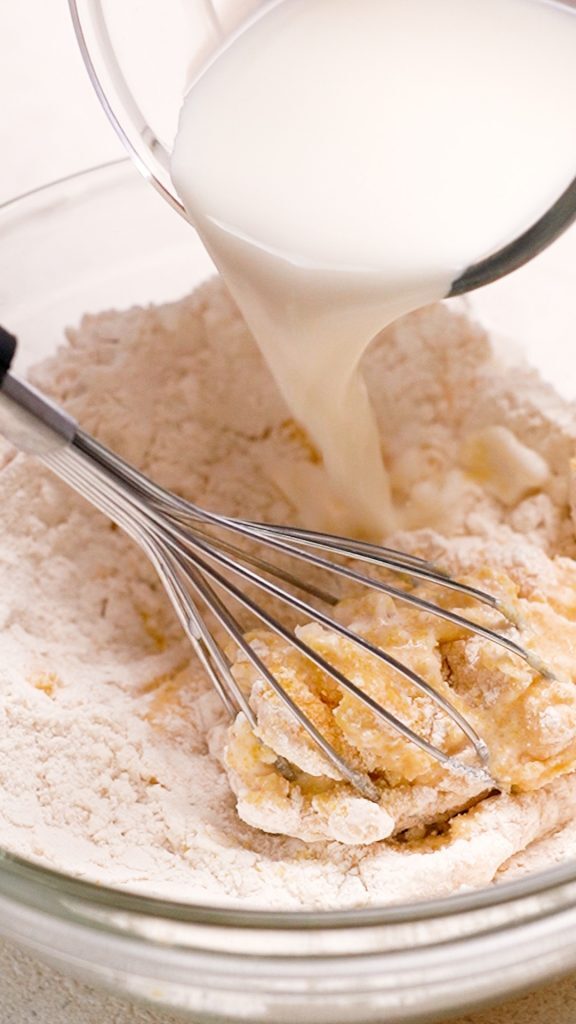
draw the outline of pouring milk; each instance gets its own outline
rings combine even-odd
[[[395,517],[375,419],[359,365],[364,348],[379,331],[404,313],[446,296],[454,279],[467,267],[514,239],[552,205],[576,173],[576,13],[546,0],[283,0],[266,5],[225,47],[192,85],[184,103],[172,163],[173,179],[186,208],[254,334],[288,405],[321,453],[336,494],[349,509],[357,532],[379,537],[394,526]]]

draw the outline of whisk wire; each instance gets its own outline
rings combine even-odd
[[[285,592],[274,584],[256,577],[252,572],[231,564],[226,560],[226,567],[239,574],[248,581],[260,586],[273,596],[297,609],[303,614],[358,646],[384,663],[387,667],[400,674],[425,694],[458,725],[473,745],[481,762],[487,763],[487,748],[471,725],[450,702],[435,690],[421,677],[395,658],[360,635],[339,623],[312,606]],[[387,724],[440,761],[448,760],[443,753],[439,751],[384,708],[302,640],[292,631],[283,626],[248,596],[196,555],[188,555],[192,563],[198,561],[203,571],[212,578],[278,635],[287,640],[319,668],[327,673],[345,689],[356,697]],[[209,557],[213,557],[213,552],[205,550]]]
[[[366,562],[455,590],[491,607],[495,607],[499,604],[494,596],[456,580],[426,560],[391,548],[382,547],[363,541],[292,527],[280,527],[270,524],[241,521],[204,510],[154,483],[115,453],[111,452],[90,436],[79,431],[74,445],[105,466],[109,459],[118,476],[134,486],[153,506],[157,503],[161,510],[184,520],[185,524],[195,526],[201,521],[232,530],[248,538],[264,540],[273,547],[310,562],[312,557],[281,540],[284,535],[305,546]],[[332,571],[346,568],[325,560],[317,564]],[[359,582],[365,585],[370,578],[359,575]],[[399,590],[395,596],[410,598],[405,592]],[[431,606],[435,614],[437,606]]]
[[[193,585],[201,595],[207,606],[259,674],[282,700],[302,727],[342,776],[371,801],[378,801],[379,793],[367,774],[353,768],[347,760],[340,756],[332,745],[315,726],[289,694],[246,639],[239,623],[199,574],[194,573]],[[199,564],[204,572],[221,585],[224,589],[247,607],[250,607],[249,600],[240,591],[200,560]],[[252,712],[248,718],[258,734],[257,724]],[[286,630],[286,636],[292,635]]]
[[[351,583],[368,587],[501,646],[550,678],[554,676],[538,657],[506,635],[338,560],[342,556],[458,593],[493,608],[517,626],[515,613],[490,594],[454,579],[426,559],[369,543],[300,529],[240,520],[207,511],[165,490],[78,427],[73,419],[33,388],[8,373],[16,345],[15,339],[0,327],[0,430],[18,447],[37,456],[62,479],[123,528],[152,561],[183,628],[230,715],[242,711],[257,735],[258,723],[249,699],[236,679],[230,661],[207,622],[206,613],[212,616],[340,774],[369,799],[378,799],[378,789],[367,774],[348,762],[316,727],[249,642],[240,623],[228,605],[228,598],[253,616],[369,709],[379,720],[444,765],[490,788],[495,784],[487,769],[488,751],[481,737],[457,708],[422,677],[350,627],[342,624],[280,584],[285,584],[331,606],[337,603],[338,595],[261,556],[221,536],[222,529]],[[479,767],[453,757],[410,728],[304,640],[297,631],[286,627],[233,581],[238,579],[275,599],[302,616],[350,642],[422,692],[457,725],[475,753]],[[289,778],[294,769],[279,755],[274,765]]]
[[[70,448],[47,457],[43,460],[67,483],[126,529],[126,507],[131,507],[132,524],[129,532],[145,550],[153,563],[166,589],[181,624],[228,711],[233,715],[241,709],[252,728],[257,731],[256,718],[245,696],[233,676],[224,654],[208,630],[187,589],[178,578],[176,567],[182,570],[184,557],[175,545],[167,556],[159,553],[153,537],[158,528],[153,519],[146,522],[139,501],[119,487],[118,481],[110,479],[110,491],[117,500],[109,498],[95,485],[93,469],[84,465],[82,460],[74,459],[74,449]],[[373,801],[379,798],[378,790],[367,775],[355,769],[342,758],[288,694],[245,639],[243,629],[197,572],[199,566],[208,573],[209,567],[200,560],[186,556],[186,581],[196,589],[210,610],[256,669],[286,704],[306,732],[345,779],[367,798]],[[285,758],[277,758],[278,768],[286,775],[290,774]],[[106,468],[100,464],[96,472],[103,477],[109,476]],[[134,522],[139,520],[140,533],[134,529]],[[226,687],[233,693],[232,701]],[[222,576],[221,583],[229,585]],[[191,629],[190,618],[195,628]]]
[[[487,752],[484,743],[470,724],[453,705],[411,669],[366,639],[260,575],[219,551],[201,537],[183,529],[179,524],[167,524],[143,502],[143,495],[131,493],[114,474],[109,481],[112,491],[147,521],[147,531],[160,538],[178,560],[186,558],[189,575],[195,574],[193,581],[198,590],[198,567],[271,629],[296,648],[319,668],[327,673],[342,687],[350,692],[390,727],[442,763],[450,765],[452,759],[384,708],[292,632],[283,626],[200,557],[201,552],[225,568],[270,594],[299,612],[354,643],[401,675],[424,693],[456,723],[472,744],[482,765],[487,764]],[[49,460],[58,473],[60,469],[97,504],[97,496],[90,489],[93,467],[84,463],[82,451],[77,451],[76,474],[62,466],[63,457],[68,463],[75,452],[74,445]],[[245,646],[241,629],[237,626],[232,637],[250,658],[251,648]],[[314,728],[298,708],[298,719],[311,736]],[[108,478],[109,471],[99,462],[98,472]],[[331,747],[331,760],[336,755],[340,769],[342,760]],[[355,770],[348,766],[346,772],[356,775]],[[470,776],[476,770],[467,764]],[[261,663],[258,659],[257,671],[261,671]],[[279,692],[276,680],[273,689]],[[289,696],[283,691],[283,699]],[[184,626],[186,620],[180,616]]]
[[[215,581],[229,594],[261,620],[269,629],[284,639],[323,672],[331,677],[342,688],[353,695],[387,725],[437,760],[451,768],[454,759],[431,744],[381,705],[345,675],[335,666],[264,610],[245,593],[201,559],[197,560],[203,572]],[[462,729],[471,741],[482,763],[487,763],[487,748],[470,725],[453,706],[433,690],[431,696]],[[388,664],[395,668],[416,685],[432,690],[423,680],[409,669],[366,641],[362,646]],[[487,772],[472,765],[462,764],[463,773],[493,788],[494,781]],[[263,663],[252,655],[250,646],[244,641],[241,647],[260,672]],[[363,639],[338,624],[337,631],[355,643]],[[286,692],[275,679],[273,687],[277,693],[282,693],[287,696]],[[298,719],[303,725],[305,717],[299,709]],[[274,678],[266,671],[266,679]],[[326,749],[324,739],[321,748]]]
[[[389,596],[474,633],[505,648],[511,653],[531,663],[530,655],[524,648],[506,636],[456,613],[378,579],[364,575],[352,568],[304,551],[271,535],[267,540],[270,547],[364,586],[368,586]],[[278,530],[261,527],[246,529],[246,525],[230,518],[206,512],[167,492],[152,482],[150,498],[156,497],[164,506],[175,501],[180,510],[189,514],[191,525],[199,518],[216,526],[223,526],[252,537],[256,533],[260,535],[277,534]],[[495,608],[499,604],[493,596],[434,571],[395,565],[396,570],[463,593]],[[148,479],[112,452],[112,464],[121,480],[124,476],[128,482],[136,481],[137,489],[145,499]],[[87,436],[80,433],[78,450],[86,450],[103,461],[108,450],[93,439],[86,445]],[[335,545],[329,546],[343,555],[350,555],[357,542],[353,542],[350,551]],[[173,532],[178,525],[169,521],[163,521],[167,529]],[[311,536],[310,531],[294,531],[302,536]],[[237,556],[245,559],[245,553],[240,549],[236,549]],[[359,547],[372,549],[374,545],[368,545],[358,542]],[[189,534],[181,532],[180,537],[185,541],[189,539]],[[381,559],[381,564],[389,567],[389,558]]]

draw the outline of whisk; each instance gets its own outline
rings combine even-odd
[[[230,716],[242,711],[255,732],[258,725],[248,699],[232,674],[232,663],[207,623],[207,610],[281,700],[340,775],[367,799],[378,801],[380,792],[369,776],[344,759],[295,702],[251,646],[232,607],[242,606],[370,709],[376,717],[453,772],[463,775],[490,789],[499,788],[489,769],[489,751],[481,737],[456,707],[412,669],[292,591],[296,590],[330,607],[339,600],[334,594],[267,560],[267,549],[381,592],[496,643],[548,677],[553,676],[539,658],[507,636],[380,579],[364,575],[355,565],[361,562],[458,592],[494,609],[517,626],[513,612],[492,595],[455,580],[429,562],[418,557],[362,541],[301,529],[241,520],[209,512],[160,487],[87,433],[66,413],[31,386],[9,373],[17,342],[11,334],[0,327],[0,432],[17,448],[33,455],[118,525],[141,547],[153,564],[187,636]],[[461,730],[474,755],[473,764],[447,754],[386,709],[245,592],[241,584],[249,584],[355,644],[429,697]],[[234,544],[235,537],[257,542],[264,550],[264,558]],[[295,768],[283,757],[276,758],[276,769],[287,778],[295,778]],[[332,556],[353,558],[355,566],[334,561]],[[209,531],[218,527],[218,537]]]

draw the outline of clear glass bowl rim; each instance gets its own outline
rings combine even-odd
[[[223,926],[234,929],[252,929],[277,931],[351,929],[423,922],[486,910],[556,892],[555,909],[562,910],[576,905],[576,892],[572,890],[576,879],[576,859],[517,880],[437,899],[377,907],[319,911],[273,911],[177,902],[124,889],[104,886],[51,869],[0,847],[0,877],[6,885],[12,878],[18,890],[27,889],[26,903],[43,907],[52,894],[107,910],[199,925]],[[119,175],[127,178],[132,168],[129,158],[122,158],[73,173],[16,196],[0,204],[0,230],[7,219],[33,215],[38,203],[54,204],[61,200],[82,203],[83,192],[70,198],[69,187],[84,182],[87,187],[99,188]]]

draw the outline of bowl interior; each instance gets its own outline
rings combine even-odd
[[[31,193],[0,208],[3,244],[0,250],[0,291],[2,302],[2,323],[19,336],[21,344],[18,357],[19,370],[53,353],[62,342],[66,326],[76,324],[84,313],[178,299],[214,273],[214,267],[192,227],[175,214],[126,160],[89,171]],[[555,246],[517,274],[466,300],[479,317],[500,331],[526,342],[531,361],[570,397],[576,394],[576,363],[572,356],[576,231],[572,230]],[[491,901],[488,892],[475,894],[466,902]],[[572,877],[573,866],[564,865],[560,874],[565,881]]]

